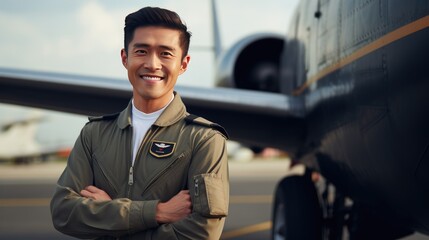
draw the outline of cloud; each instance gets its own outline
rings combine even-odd
[[[123,37],[122,29],[123,23],[122,21],[118,21],[119,17],[114,12],[106,10],[105,8],[96,1],[90,1],[84,4],[77,14],[78,20],[82,29],[81,41],[83,49],[88,50],[88,48],[92,49],[95,47],[98,49],[112,48],[116,48],[121,45],[121,40]]]
[[[0,58],[0,66],[7,67],[37,70],[61,72],[90,75],[119,76],[123,75],[119,54],[122,44],[123,35],[122,31],[124,14],[116,10],[108,10],[97,1],[85,1],[68,8],[55,7],[24,13],[20,11],[0,12]]]
[[[77,11],[70,15],[70,19],[64,20],[72,23],[71,26],[74,31],[64,32],[60,31],[54,34],[57,36],[46,39],[43,49],[44,49],[44,54],[48,57],[58,57],[67,59],[78,57],[90,56],[96,54],[103,54],[111,51],[115,49],[117,53],[121,47],[122,32],[121,23],[113,13],[108,11],[96,1],[88,1],[83,4]]]

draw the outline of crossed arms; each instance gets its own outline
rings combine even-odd
[[[165,203],[158,203],[156,209],[156,220],[159,224],[172,223],[180,220],[184,218],[190,214],[192,205],[191,198],[189,194],[189,190],[182,190],[176,195]],[[104,191],[94,186],[91,185],[80,191],[81,196],[91,199],[95,200],[104,201],[108,201],[112,200],[110,196]]]

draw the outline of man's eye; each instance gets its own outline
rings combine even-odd
[[[135,53],[140,54],[144,54],[147,52],[144,50],[136,50]]]
[[[169,52],[162,52],[161,55],[164,56],[173,56],[173,54]]]

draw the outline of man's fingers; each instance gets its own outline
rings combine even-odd
[[[86,188],[80,191],[81,196],[92,199],[97,200],[103,200],[107,201],[108,200],[112,200],[110,196],[103,190],[93,186],[87,186]]]
[[[84,189],[92,193],[97,193],[104,192],[104,191],[94,186],[90,185],[88,186]]]
[[[182,190],[176,195],[184,197],[186,199],[190,199],[190,195],[189,190]]]
[[[192,204],[190,195],[189,190],[181,190],[178,194],[179,197],[180,195],[180,199],[184,200],[182,201],[184,205],[183,206],[183,207],[188,210],[184,212],[190,213],[191,211]]]
[[[80,195],[84,197],[90,198],[94,195],[92,193],[84,189],[85,190],[81,190],[80,193]]]
[[[164,203],[159,203],[157,206],[157,213],[156,220],[161,223],[169,223],[177,221],[184,218],[189,215],[192,211],[192,204],[190,195],[188,190],[183,190],[178,192],[175,196],[168,201]]]

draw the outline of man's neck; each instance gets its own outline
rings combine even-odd
[[[140,111],[147,114],[155,112],[163,108],[167,105],[173,100],[174,96],[172,93],[170,97],[166,97],[162,99],[144,99],[140,97],[133,97],[133,102],[135,107]]]

